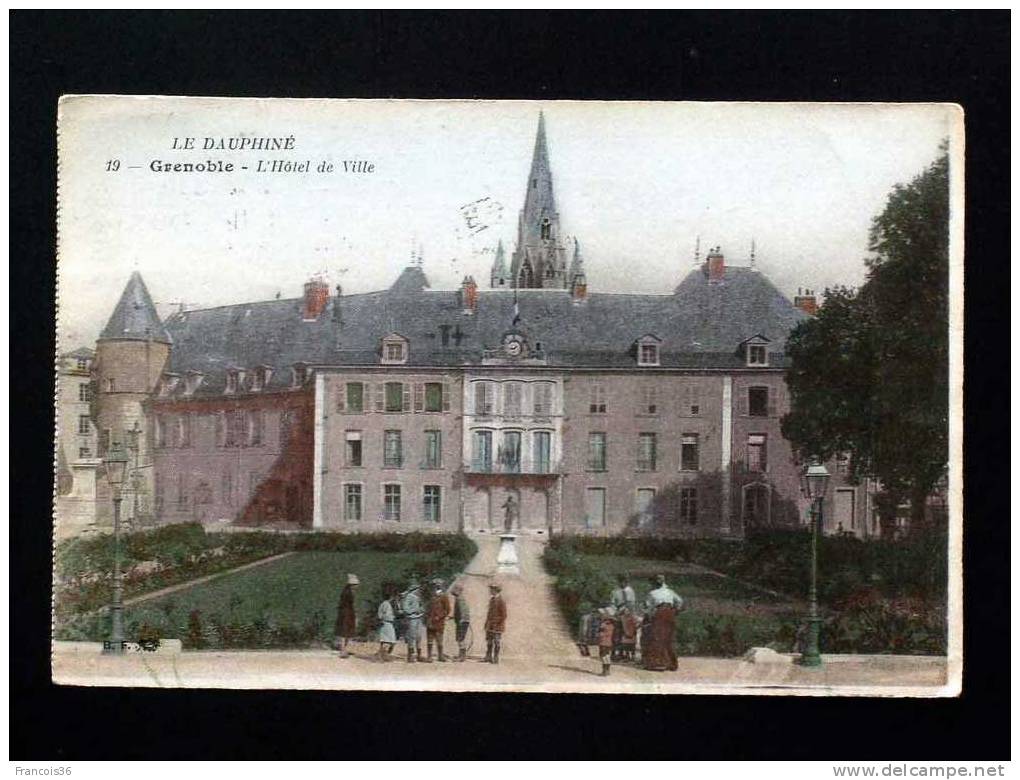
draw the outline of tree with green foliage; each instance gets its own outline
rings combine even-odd
[[[886,492],[878,506],[885,522],[904,497],[911,501],[911,531],[925,529],[927,499],[948,464],[948,359],[949,191],[947,150],[944,144],[939,159],[908,184],[895,186],[883,211],[871,223],[867,280],[858,291],[845,288],[828,289],[817,316],[798,325],[788,339],[786,352],[792,363],[786,379],[791,393],[791,411],[782,420],[782,430],[800,458],[830,458],[837,453],[849,453],[852,477],[877,477]]]

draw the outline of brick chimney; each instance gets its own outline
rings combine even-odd
[[[329,302],[329,286],[323,279],[316,277],[305,283],[304,287],[303,310],[303,321],[316,321]]]
[[[794,299],[794,306],[811,316],[816,316],[818,309],[817,301],[814,290],[798,288],[798,292]]]
[[[463,279],[461,290],[461,301],[464,314],[472,314],[477,310],[478,300],[478,288],[473,276],[468,275]]]
[[[723,281],[725,274],[725,268],[724,257],[719,246],[707,252],[705,264],[705,272],[708,278],[709,282],[719,282]]]

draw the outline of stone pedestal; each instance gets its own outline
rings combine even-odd
[[[497,564],[496,573],[504,575],[520,575],[520,565],[515,542],[517,537],[513,534],[500,534],[500,547],[497,556]]]

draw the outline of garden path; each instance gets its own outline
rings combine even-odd
[[[521,535],[516,541],[521,571],[520,575],[495,575],[497,554],[500,541],[498,536],[480,534],[473,537],[479,551],[466,568],[463,580],[472,616],[473,643],[470,656],[484,656],[485,648],[484,622],[489,597],[488,585],[494,578],[502,584],[508,612],[507,629],[503,639],[502,658],[558,658],[577,655],[577,650],[555,600],[554,578],[546,572],[541,558],[545,542]],[[448,637],[448,646],[453,647]]]

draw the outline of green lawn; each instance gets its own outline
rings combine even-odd
[[[604,574],[614,582],[618,573],[628,572],[640,606],[651,587],[650,578],[656,574],[664,574],[669,585],[685,600],[685,610],[677,616],[678,652],[683,655],[739,655],[754,646],[770,646],[782,652],[792,652],[796,627],[802,616],[802,606],[785,601],[765,591],[746,586],[729,578],[693,571],[682,563],[625,556],[581,554],[581,560]]]
[[[348,572],[355,572],[362,582],[357,594],[359,625],[375,614],[376,600],[384,580],[400,580],[415,563],[429,558],[429,554],[370,552],[300,552],[270,563],[232,574],[127,608],[124,613],[128,638],[134,638],[144,624],[156,629],[162,637],[181,638],[186,646],[245,647],[308,646],[332,640],[338,598]],[[198,621],[189,617],[195,609],[200,613]]]

